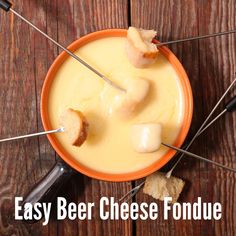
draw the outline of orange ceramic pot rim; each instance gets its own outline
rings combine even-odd
[[[173,157],[176,152],[172,150],[170,150],[163,156],[158,160],[148,167],[138,171],[122,174],[109,174],[96,171],[87,167],[83,165],[77,161],[65,151],[54,135],[48,135],[48,138],[51,144],[60,157],[68,164],[77,171],[82,173],[93,178],[109,181],[128,181],[138,179],[146,176],[161,168],[163,166]],[[179,61],[173,53],[169,49],[165,47],[161,47],[160,50],[162,54],[166,57],[173,66],[177,73],[178,74],[183,96],[184,110],[183,123],[181,129],[177,138],[174,144],[175,146],[180,147],[183,143],[186,137],[190,127],[192,118],[193,108],[193,101],[192,92],[188,77],[183,67]],[[52,128],[49,117],[48,110],[48,100],[50,92],[50,88],[54,78],[58,70],[63,63],[69,56],[63,51],[56,59],[50,68],[45,79],[42,91],[41,98],[41,114],[43,125],[45,130],[51,130]],[[125,37],[128,31],[124,29],[108,29],[106,30],[98,31],[87,35],[73,42],[68,48],[68,49],[72,51],[76,51],[80,47],[92,41],[96,40],[100,38],[109,37]]]

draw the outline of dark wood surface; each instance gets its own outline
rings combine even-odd
[[[46,137],[42,137],[0,144],[0,235],[72,235],[208,235],[236,235],[236,194],[235,175],[210,165],[186,157],[177,168],[174,174],[186,180],[187,185],[181,197],[181,201],[195,202],[200,195],[203,201],[216,202],[221,202],[223,207],[223,215],[221,221],[178,221],[170,220],[165,222],[161,216],[155,221],[101,221],[96,210],[92,221],[58,221],[51,219],[49,225],[42,227],[41,222],[31,225],[14,220],[14,197],[24,195],[51,168],[57,157]],[[70,0],[17,0],[15,4],[15,9],[61,43],[67,45],[81,36],[97,30],[109,28],[127,28],[129,24],[138,27],[154,29],[158,30],[158,38],[163,41],[227,30],[236,28],[236,0],[178,0],[174,1],[170,0]],[[2,137],[39,131],[43,130],[40,117],[40,95],[43,82],[48,69],[60,51],[53,45],[23,22],[9,14],[0,11],[0,83],[1,87],[0,100],[0,136]],[[192,125],[188,140],[194,133],[224,91],[233,79],[236,61],[236,39],[234,35],[174,45],[170,47],[183,64],[189,76],[192,85],[195,105]],[[210,129],[195,142],[191,150],[206,157],[236,168],[236,114],[228,114],[220,119],[215,126]],[[133,187],[134,183],[111,183],[94,180],[78,174],[67,185],[60,194],[73,202],[87,201],[98,202],[101,196],[113,196],[117,199]],[[141,202],[152,202],[152,198],[139,192],[134,201]],[[163,204],[159,203],[161,213]],[[235,94],[234,88],[231,95]]]

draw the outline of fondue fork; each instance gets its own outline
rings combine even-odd
[[[187,151],[164,143],[161,143],[162,145],[172,149],[176,151],[186,155],[212,164],[222,168],[233,172],[236,173],[236,169],[230,167],[224,166],[224,165],[214,161],[208,159],[201,156]],[[123,196],[119,199],[119,203],[120,202],[124,200],[126,200],[123,202],[129,202],[139,191],[144,185],[145,184],[145,180],[138,185],[133,188],[129,191]],[[213,121],[212,125],[214,123]],[[170,178],[170,177],[171,176],[167,177]]]
[[[5,0],[0,0],[0,8],[1,8],[7,12],[10,11],[15,15],[25,22],[41,34],[49,40],[68,54],[76,60],[80,62],[82,64],[101,78],[107,83],[113,87],[123,92],[126,92],[126,90],[122,88],[108,78],[90,65],[76,55],[58,42],[52,38],[47,34],[41,30],[31,22],[24,17],[20,14],[11,8],[13,6],[12,5],[9,1]],[[183,42],[197,40],[202,39],[219,36],[235,33],[236,33],[236,30],[231,30],[229,31],[220,32],[206,35],[205,35],[176,40],[165,42],[159,43],[155,45],[160,46],[162,46],[177,43],[181,43]]]
[[[198,136],[202,133],[207,129],[221,117],[227,112],[231,112],[235,110],[236,108],[236,94],[226,105],[223,111],[221,112],[212,120],[202,129]]]
[[[23,135],[7,138],[2,139],[1,138],[0,143],[5,142],[12,141],[20,139],[28,138],[33,137],[44,135],[51,134],[55,133],[64,132],[64,127],[60,127],[60,128],[52,130],[46,131],[35,133]]]
[[[201,156],[184,150],[164,143],[161,143],[162,145],[172,149],[176,151],[186,155],[212,164],[222,168],[233,172],[236,173],[236,169],[229,167],[223,165],[219,163],[208,159]],[[124,203],[125,202],[129,202],[139,191],[144,185],[145,184],[145,180],[138,185],[133,188],[129,191],[123,196],[119,199],[119,202],[123,201],[125,199]],[[170,178],[169,176],[168,178]]]
[[[169,41],[165,42],[155,43],[157,47],[162,46],[170,45],[171,44],[180,43],[184,42],[197,40],[209,38],[213,37],[226,35],[236,33],[236,30],[229,30],[231,31],[227,31],[215,33],[204,35],[192,37],[181,39]]]
[[[232,87],[235,83],[236,81],[236,77],[234,80],[229,86],[225,92],[219,100],[208,116],[203,123],[197,132],[195,136],[197,136],[195,138],[196,138],[200,135],[208,128],[214,123],[224,114],[227,112],[230,112],[236,109],[236,96],[235,96],[226,104],[225,109],[210,122],[206,125],[206,124],[214,112],[218,107],[221,102],[228,93]],[[125,202],[129,202],[139,191],[143,186],[145,183],[145,181],[143,181],[128,192],[121,198],[119,200],[120,202],[126,199]],[[177,161],[173,167],[171,169],[166,175],[167,178],[171,178],[170,177],[173,171],[184,155],[185,153],[181,151],[176,148],[173,148],[173,146],[167,145],[166,145],[162,143],[163,145],[176,150],[178,154],[178,152],[182,152],[181,158],[177,160]],[[185,148],[187,151],[195,139],[193,138],[191,141],[192,141],[192,143]]]
[[[105,82],[107,82],[112,84],[113,82],[108,79],[86,63],[79,58],[60,44],[45,33],[42,31],[31,22],[29,21],[10,7],[12,7],[12,5],[9,1],[5,0],[0,0],[0,8],[1,8],[7,12],[10,11],[14,14],[20,18],[36,30],[55,44],[70,55],[83,64],[99,76],[105,80],[109,80]],[[191,37],[169,41],[164,42],[156,43],[156,46],[163,46],[178,43],[203,39],[220,36],[236,33],[236,29],[232,30],[226,31],[223,32],[219,32],[205,35]],[[115,87],[124,91],[124,90],[119,87],[120,86],[115,85]]]
[[[9,1],[5,0],[0,0],[0,8],[1,8],[7,12],[10,11],[15,15],[25,22],[41,34],[49,40],[68,54],[76,60],[80,62],[82,64],[101,78],[107,83],[111,85],[113,87],[123,92],[126,92],[126,90],[122,88],[105,76],[76,55],[51,37],[41,30],[31,22],[17,12],[11,8],[13,6],[12,5]],[[213,37],[236,33],[236,30],[229,30],[231,31],[227,31],[210,34],[182,39],[165,42],[160,43],[156,43],[157,47],[176,43],[180,43],[188,41],[198,40]]]
[[[204,131],[218,119],[222,115],[227,111],[227,108],[224,109],[223,112],[210,122],[209,125],[206,126],[207,123],[215,111],[219,106],[222,101],[228,93],[235,83],[236,81],[236,76],[233,81],[229,86],[221,97],[211,111],[198,130],[190,141],[188,145],[186,146],[185,150],[188,150],[197,137],[200,135],[202,130]],[[166,177],[169,178],[172,174],[173,171],[181,160],[184,155],[184,153],[182,153],[182,154],[170,170],[167,172]],[[230,104],[231,101],[226,105],[226,106]],[[235,104],[234,105],[235,107]]]
[[[52,38],[44,32],[37,27],[31,22],[29,21],[10,7],[12,7],[12,4],[6,0],[0,0],[0,8],[1,8],[7,12],[10,11],[15,15],[25,22],[41,34],[53,43],[64,51],[76,60],[78,61],[101,78],[107,83],[113,87],[123,92],[126,92],[126,90],[122,88],[108,78],[90,65],[76,55],[58,42]]]
[[[176,151],[191,157],[193,157],[196,159],[198,159],[212,164],[222,168],[233,172],[236,173],[236,169],[229,167],[226,166],[217,162],[210,160],[201,156],[176,147],[168,144],[166,144],[162,142],[161,144]],[[142,182],[136,186],[128,192],[121,198],[120,197],[119,202],[124,201],[122,200],[126,199],[125,202],[129,202],[138,192],[143,186],[145,183],[145,181]],[[211,123],[212,124],[215,122]],[[168,178],[170,178],[169,176]]]
[[[208,159],[198,155],[179,148],[162,142],[161,144],[164,146],[165,146],[179,152],[187,155],[194,158],[199,159],[217,166],[231,171],[236,172],[236,169],[234,169],[230,167],[225,166],[219,163]],[[26,138],[38,136],[50,134],[57,133],[65,132],[65,131],[64,127],[60,127],[60,128],[52,130],[41,132],[30,134],[23,135],[9,138],[5,138],[0,140],[0,143],[10,141]],[[235,106],[236,104],[236,98],[235,100]],[[211,124],[212,125],[214,122],[211,123]]]

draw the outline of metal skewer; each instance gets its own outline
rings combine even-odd
[[[101,78],[107,83],[114,87],[115,88],[123,92],[126,92],[126,90],[122,88],[109,79],[87,63],[72,52],[53,39],[52,38],[37,27],[31,22],[17,12],[11,8],[12,4],[6,0],[0,0],[0,6],[3,10],[8,11],[10,11],[32,27],[41,34],[60,48],[82,64]],[[236,33],[236,30],[231,30],[229,31],[228,31],[216,33],[205,35],[176,40],[165,42],[159,43],[155,45],[160,46],[162,46],[177,43],[181,43],[183,42],[197,40],[202,39],[219,36],[235,33]]]
[[[37,27],[31,22],[29,21],[10,7],[13,5],[9,2],[5,0],[0,0],[0,8],[1,8],[6,11],[10,11],[15,15],[25,22],[33,28],[40,33],[49,40],[60,48],[76,60],[78,61],[101,78],[107,83],[111,85],[113,87],[123,92],[126,92],[126,90],[122,88],[109,79],[87,63],[72,52],[58,42],[53,39],[52,38]]]
[[[210,34],[200,36],[185,38],[186,39],[181,39],[165,42],[157,43],[156,46],[161,46],[173,44],[177,43],[181,43],[184,42],[197,40],[204,39],[208,38],[213,37],[219,36],[226,35],[234,33],[236,33],[236,30],[231,30],[229,31],[220,32],[216,33]]]
[[[67,53],[72,57],[88,68],[90,70],[96,74],[106,82],[115,88],[118,89],[123,92],[126,92],[126,90],[122,88],[109,79],[94,68],[88,64],[80,58],[65,47],[53,39],[48,35],[42,31],[31,22],[29,21],[17,12],[11,8],[12,4],[9,1],[5,0],[0,0],[0,8],[1,8],[7,12],[10,11],[32,27],[41,34],[48,39]],[[162,46],[177,43],[181,43],[183,42],[197,40],[202,39],[219,36],[235,33],[236,33],[236,30],[231,30],[229,31],[220,32],[206,35],[205,35],[176,40],[165,42],[159,43],[155,45],[160,46]]]
[[[207,129],[221,117],[227,112],[230,112],[235,110],[236,108],[236,94],[227,104],[225,109],[210,122],[203,128],[199,134],[199,135],[205,131]]]
[[[175,164],[171,170],[167,173],[167,177],[171,176],[172,172],[182,158],[184,154],[191,156],[195,158],[200,159],[226,169],[236,172],[236,170],[225,166],[219,163],[212,161],[200,156],[187,151],[188,149],[196,138],[209,127],[225,113],[227,109],[224,110],[216,117],[206,126],[205,125],[213,113],[227,93],[231,87],[231,85],[213,109],[193,138],[185,150],[163,143],[161,144],[170,148],[183,153],[179,159]],[[11,8],[11,4],[7,1],[0,1],[0,7],[8,12],[10,10],[11,12],[20,18],[40,33],[67,53],[82,64],[92,71],[112,86],[124,92],[126,91],[120,87],[103,75],[88,64],[73,53],[46,34],[29,21],[22,16]],[[199,36],[165,42],[156,44],[158,46],[168,45],[171,44],[202,39],[219,36],[236,33],[236,29],[228,31]],[[53,133],[62,132],[65,130],[63,128],[59,128],[59,129],[31,134],[19,136],[18,137],[8,138],[0,140],[0,142],[4,142],[18,139],[31,137],[36,136]],[[142,183],[134,189],[138,191],[139,188],[143,186],[144,183]],[[234,80],[232,84],[236,81]]]
[[[227,112],[227,109],[224,109],[221,113],[214,118],[211,122],[208,123],[210,124],[208,124],[203,128],[199,134],[199,135],[205,131],[207,129],[221,117]]]
[[[230,112],[236,109],[236,96],[233,97],[227,104],[225,109],[217,116],[207,125],[205,127],[205,125],[210,118],[213,113],[217,108],[223,99],[227,94],[230,90],[236,81],[236,77],[233,82],[230,85],[222,96],[217,103],[201,126],[196,134],[197,136],[195,137],[198,137],[200,135],[224,114],[228,111],[229,112]],[[119,201],[124,201],[122,200],[126,199],[125,202],[129,202],[138,192],[143,186],[145,184],[145,180],[125,194],[122,198],[119,199]],[[184,155],[185,154],[187,154],[186,151],[191,145],[191,144],[187,146],[184,148],[185,150],[174,147],[169,145],[163,144],[164,145],[170,148],[172,148],[179,152],[181,152],[183,153],[181,157],[180,157],[172,168],[166,175],[167,178],[171,178],[170,177],[174,169],[180,161]],[[194,157],[202,160],[201,157],[195,154],[194,153]],[[207,163],[208,162],[212,163],[212,161],[207,159]],[[216,162],[218,166],[219,163]],[[192,141],[191,139],[192,143],[194,140]],[[234,172],[236,171],[234,170],[233,170]]]
[[[236,172],[236,169],[231,168],[223,165],[214,161],[207,159],[203,157],[187,151],[176,147],[165,143],[163,143],[161,144],[167,147],[190,156],[204,161],[226,169],[231,171]],[[62,127],[60,127],[60,128],[52,130],[46,131],[30,134],[13,137],[9,138],[5,138],[0,140],[0,143],[10,141],[26,138],[28,138],[38,136],[55,133],[64,132],[65,132],[64,128]]]
[[[162,144],[162,145],[175,150],[186,155],[193,157],[197,159],[202,160],[206,162],[210,163],[219,167],[221,167],[225,169],[236,173],[236,169],[231,168],[219,163],[208,159],[201,156],[187,151],[179,148],[175,147],[174,146],[163,143]]]
[[[187,151],[176,147],[168,144],[162,143],[162,145],[177,151],[186,155],[194,158],[197,159],[207,162],[222,168],[233,172],[236,173],[236,169],[229,167],[226,166],[222,164],[208,159],[201,156]],[[119,202],[124,201],[122,200],[127,199],[123,202],[129,202],[139,191],[143,186],[145,184],[145,180],[138,185],[133,188],[124,195],[124,196],[119,199]]]
[[[135,187],[129,191],[122,197],[119,199],[119,202],[123,201],[126,197],[127,198],[125,202],[127,202],[134,197],[145,183],[145,181],[143,181],[143,182]]]
[[[20,139],[28,138],[38,136],[49,134],[57,133],[60,132],[64,132],[64,128],[62,127],[59,128],[54,130],[45,131],[36,133],[23,135],[14,137],[6,138],[0,140],[0,143],[5,142],[12,141]]]
[[[225,166],[219,163],[205,158],[196,154],[187,151],[165,143],[162,143],[162,145],[182,153],[195,158],[212,164],[230,171],[232,171],[236,173],[236,169],[234,169],[230,167]],[[230,112],[236,109],[236,96],[234,96],[227,104],[225,109],[205,127],[201,129],[197,136],[201,134],[217,120],[224,114],[228,111],[229,112]],[[63,127],[60,127],[60,128],[53,130],[30,134],[19,136],[17,137],[7,138],[0,140],[0,144],[2,142],[11,141],[19,139],[32,137],[49,134],[61,132],[65,131]],[[142,182],[142,183],[132,189],[123,196],[119,201],[123,201],[126,198],[128,198],[124,201],[127,202],[132,199],[132,197],[136,195],[137,193],[145,183],[145,181]],[[234,81],[229,87],[224,94],[225,95],[229,90],[232,86],[236,79]],[[175,164],[174,168],[177,165]],[[172,170],[173,172],[173,167]]]
[[[234,78],[233,82],[232,82],[221,97],[216,104],[202,124],[194,136],[189,143],[185,149],[186,150],[190,149],[189,148],[195,140],[200,134],[202,130],[205,126],[211,117],[212,115],[218,107],[222,101],[228,93],[235,83],[236,82],[236,78]],[[166,176],[168,179],[171,175],[173,171],[181,160],[184,155],[184,153],[182,153],[182,154],[171,169],[167,172]]]

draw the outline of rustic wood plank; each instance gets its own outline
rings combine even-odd
[[[37,105],[37,126],[39,130],[43,130],[41,119],[40,111],[40,107],[41,91],[44,80],[48,70],[54,60],[58,54],[58,48],[56,47],[46,39],[32,29],[31,30],[34,39],[34,43],[32,49],[35,56],[34,63],[36,99]],[[29,16],[38,27],[49,34],[51,36],[56,39],[58,38],[57,8],[58,4],[58,0],[48,1],[42,1],[39,0],[31,2],[31,6],[33,10]],[[37,181],[46,174],[55,162],[55,153],[53,149],[45,136],[38,137],[40,159],[39,164],[40,165],[42,174],[38,177]],[[57,222],[52,218],[47,226],[47,235],[58,235],[58,229]],[[38,235],[44,235],[43,229],[44,228],[39,221],[37,228],[39,228]],[[34,13],[37,12],[37,14]]]
[[[127,7],[127,0],[91,0],[87,1],[83,1],[62,1],[58,7],[58,39],[62,44],[67,45],[76,39],[88,33],[98,30],[110,28],[126,28],[128,24]],[[68,198],[75,202],[94,202],[97,206],[101,196],[113,196],[118,198],[129,190],[131,186],[129,183],[108,183],[91,179],[79,175],[72,178],[66,189],[70,192]],[[132,235],[132,221],[104,221],[100,220],[98,209],[96,208],[94,215],[94,219],[90,221],[87,220],[83,221],[72,221],[66,220],[58,224],[58,229],[59,235],[109,235],[113,234],[118,235]]]
[[[7,80],[15,86],[6,84],[4,88],[8,93],[13,95],[11,99],[7,102],[5,113],[8,123],[10,117],[14,118],[14,123],[9,126],[10,129],[6,130],[2,135],[12,135],[40,131],[42,127],[40,119],[40,96],[42,84],[48,69],[53,60],[57,54],[57,49],[51,45],[37,33],[19,19],[9,15],[3,14],[4,18],[1,27],[5,24],[10,26],[2,31],[10,41],[9,48],[1,48],[1,55],[5,55],[3,61],[9,68],[5,75]],[[55,153],[45,137],[29,140],[21,141],[10,144],[7,146],[2,146],[3,150],[11,149],[11,153],[0,155],[7,157],[11,156],[12,159],[8,161],[10,165],[6,163],[2,166],[7,169],[12,169],[14,175],[8,172],[6,176],[8,177],[13,188],[10,192],[9,198],[25,195],[34,184],[43,176],[44,176],[55,161]],[[53,12],[52,9],[57,9],[57,1],[18,1],[14,8],[42,29],[49,32],[54,30],[53,34],[57,35],[57,25],[56,21],[47,26],[46,22],[52,20],[47,18],[47,12]],[[14,222],[13,219],[9,222],[4,222],[5,225],[16,225],[15,231],[17,235],[46,235],[58,228],[55,226],[42,227],[40,223],[33,225],[27,225],[21,222]],[[16,116],[11,115],[11,112],[17,114]],[[4,99],[0,101],[6,105]],[[16,143],[19,148],[15,148]],[[14,209],[12,205],[10,209]]]
[[[160,219],[156,222],[137,222],[137,235],[148,235],[147,231],[151,236],[155,231],[157,235],[224,235],[227,231],[227,235],[235,235],[235,185],[233,184],[235,180],[235,175],[226,172],[215,167],[186,158],[175,172],[175,175],[182,177],[187,180],[188,185],[181,197],[181,201],[187,201],[192,202],[196,200],[198,196],[201,196],[203,201],[216,202],[221,202],[224,210],[222,221],[181,221],[175,222],[172,220],[165,222]],[[211,33],[235,28],[235,1],[229,1],[147,1],[144,2],[132,0],[131,3],[131,21],[132,25],[145,28],[155,28],[161,36],[160,39],[164,41],[201,34]],[[195,109],[190,137],[199,126],[229,84],[235,72],[234,66],[235,62],[235,35],[213,39],[203,40],[199,42],[194,42],[171,46],[171,48],[183,64],[189,76],[192,85],[195,104]],[[233,158],[235,155],[235,130],[229,127],[235,124],[235,114],[224,117],[218,123],[218,129],[211,129],[203,136],[199,138],[191,149],[192,151],[231,166],[235,165]],[[150,202],[152,199],[140,193],[137,197],[138,202],[146,201]]]
[[[231,35],[205,40],[200,45],[200,77],[205,77],[201,84],[206,88],[204,91],[204,98],[211,97],[210,101],[205,104],[204,110],[209,110],[231,82],[235,73],[236,53],[236,40],[235,35]],[[223,207],[223,216],[221,220],[208,222],[204,221],[201,222],[201,234],[206,236],[206,232],[212,235],[235,235],[236,231],[235,208],[236,195],[235,176],[231,173],[200,162],[200,193],[205,201],[221,202]],[[220,119],[214,127],[207,132],[199,144],[202,148],[201,151],[205,156],[229,166],[235,166],[236,162],[234,157],[236,150],[235,139],[236,135],[235,130],[231,127],[235,127],[236,113],[228,114]],[[235,16],[236,12],[236,5],[235,1],[215,1],[209,2],[201,1],[201,6],[199,9],[199,19],[202,19],[199,25],[199,33],[204,34],[210,32],[224,31],[236,28]],[[219,111],[223,109],[223,105]],[[208,82],[206,84],[204,80]]]
[[[150,29],[156,29],[158,33],[158,38],[162,41],[166,41],[196,35],[198,35],[198,25],[197,10],[198,6],[196,1],[153,1],[151,0],[143,2],[133,0],[131,3],[131,24],[135,26]],[[203,104],[201,99],[195,99],[199,96],[201,98],[201,90],[198,82],[199,70],[199,61],[198,42],[193,42],[177,45],[173,45],[170,47],[172,50],[183,64],[190,79],[190,81],[194,89],[193,93],[197,106],[196,104],[193,120],[193,126],[190,132],[190,138],[199,125],[203,117],[203,112],[201,108],[198,104]],[[157,221],[136,221],[136,231],[137,235],[153,235],[154,232],[157,235],[199,235],[200,229],[200,222],[186,221],[175,221],[171,218],[167,222],[163,218],[163,203],[159,202],[160,215]],[[187,181],[187,185],[180,200],[193,202],[199,194],[198,170],[196,168],[199,164],[192,160],[183,159],[182,164],[178,166],[174,173],[175,176],[181,177]],[[141,202],[150,202],[154,200],[140,192],[137,196],[136,201]],[[196,181],[194,185],[189,182],[193,180]]]
[[[92,221],[71,221],[67,220],[59,222],[52,219],[47,227],[42,227],[41,222],[31,225],[14,221],[13,210],[13,197],[24,195],[48,170],[54,162],[55,154],[45,136],[36,139],[24,140],[0,145],[0,169],[1,173],[0,186],[0,235],[113,235],[129,235],[133,234],[142,235],[236,235],[235,208],[236,197],[235,175],[206,164],[190,159],[184,159],[181,165],[176,169],[175,174],[187,180],[187,187],[181,197],[181,201],[195,201],[198,196],[202,196],[202,200],[213,202],[220,201],[223,206],[223,217],[221,221],[164,221],[161,216],[156,222],[150,221],[141,222],[121,221],[100,221],[97,208]],[[236,4],[234,0],[224,1],[216,0],[212,1],[194,0],[172,1],[148,0],[142,1],[132,0],[130,7],[127,0],[52,1],[40,0],[33,1],[27,0],[19,0],[15,6],[17,10],[62,43],[67,45],[79,37],[90,32],[106,28],[124,28],[128,26],[128,12],[129,6],[131,11],[131,24],[138,27],[157,29],[161,41],[236,28],[235,16]],[[0,121],[1,125],[1,137],[42,130],[39,109],[42,84],[48,69],[59,52],[57,48],[39,35],[18,19],[5,13],[0,12],[0,37],[5,44],[0,44],[1,61],[0,66],[2,73],[0,80],[2,88],[0,103],[1,111]],[[232,79],[235,69],[235,35],[172,46],[170,47],[183,64],[189,76],[193,88],[195,103],[194,117],[190,137],[199,126],[204,118],[209,112]],[[236,114],[229,114],[218,121],[216,128],[211,129],[194,144],[192,151],[231,166],[235,166],[235,135]],[[80,202],[98,202],[101,196],[113,196],[117,199],[131,188],[131,183],[108,183],[91,179],[77,174],[68,184],[60,196],[65,196],[69,201]],[[137,196],[136,202],[154,201],[140,192]],[[163,210],[162,203],[158,202],[161,215]]]
[[[1,11],[1,38],[5,38],[5,43],[0,46],[1,63],[0,68],[2,72],[1,81],[3,92],[1,95],[1,122],[2,126],[1,133],[1,137],[34,132],[38,131],[37,122],[37,111],[36,90],[35,83],[36,79],[34,57],[35,59],[33,37],[31,31],[27,25],[10,14],[6,14]],[[32,226],[26,225],[21,222],[15,222],[13,216],[14,208],[13,204],[14,196],[21,196],[27,192],[30,186],[34,184],[43,173],[39,163],[41,162],[38,143],[38,139],[23,140],[6,144],[1,144],[1,169],[4,170],[1,180],[1,186],[5,189],[1,194],[1,200],[3,199],[1,207],[2,225],[0,235],[8,235],[12,234],[21,235],[31,235],[33,230],[36,236],[40,234],[47,235],[48,227],[40,228],[36,225]],[[28,18],[31,11],[31,6],[30,1],[18,1],[17,6],[18,11],[24,13]],[[5,207],[9,200],[12,203]]]
[[[43,82],[47,71],[57,54],[59,50],[40,35],[18,19],[1,13],[1,36],[7,43],[4,49],[3,43],[0,48],[1,55],[4,55],[1,64],[1,69],[4,73],[1,78],[3,91],[1,95],[2,119],[1,133],[4,136],[12,134],[38,131],[42,129],[40,118],[40,95]],[[66,45],[84,34],[105,28],[118,28],[127,27],[127,1],[81,1],[77,2],[67,1],[18,1],[14,9],[21,13],[54,38]],[[10,148],[12,144],[6,144],[0,147],[2,160],[1,165],[3,176],[1,180],[2,190],[1,196],[2,202],[2,215],[12,215],[12,200],[15,195],[23,195],[45,174],[53,163],[55,154],[45,137],[30,140],[14,142],[14,148]],[[27,225],[21,222],[14,222],[13,217],[1,217],[1,235],[8,235],[12,233],[19,235],[77,235],[86,232],[90,235],[103,235],[107,232],[129,235],[131,231],[131,222],[103,222],[98,220],[98,211],[94,220],[90,222],[65,221],[59,223],[52,219],[47,227],[42,227],[40,222],[33,225]],[[68,199],[76,202],[88,200],[98,202],[102,194],[118,197],[130,189],[130,183],[108,184],[86,178],[79,175],[70,181],[65,192],[69,192]],[[81,186],[86,186],[85,193],[80,190]],[[4,158],[11,155],[11,160]],[[23,108],[25,113],[21,112]],[[10,128],[7,124],[11,124]]]

